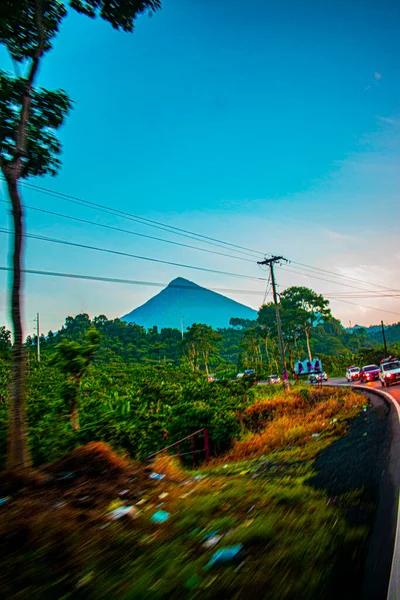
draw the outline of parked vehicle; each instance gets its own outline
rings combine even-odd
[[[316,383],[317,383],[320,381],[328,381],[328,377],[325,371],[321,373],[318,373],[310,374],[309,378],[309,382],[313,384]]]
[[[346,374],[346,378],[349,382],[356,381],[359,379],[360,375],[360,368],[355,366],[351,366],[347,369]]]
[[[392,359],[388,362],[381,363],[379,370],[379,378],[383,387],[389,387],[393,383],[400,381],[400,363],[398,359]]]
[[[379,379],[379,367],[380,366],[372,364],[374,365],[370,365],[364,366],[362,367],[359,374],[359,378],[361,383],[377,380]]]
[[[281,378],[277,375],[271,375],[267,377],[268,384],[276,384],[281,383]]]
[[[255,370],[253,369],[248,369],[241,373],[237,374],[237,379],[242,379],[240,378],[247,377],[253,375],[255,375]]]

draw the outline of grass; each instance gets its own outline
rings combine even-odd
[[[3,562],[0,577],[0,595],[5,598],[39,600],[73,598],[126,600],[192,598],[267,598],[275,600],[334,598],[338,592],[340,565],[343,561],[359,569],[368,533],[368,527],[349,524],[341,505],[355,506],[362,502],[362,491],[350,491],[341,498],[331,501],[325,492],[309,486],[307,481],[314,473],[313,460],[319,452],[345,433],[350,419],[362,411],[363,399],[356,394],[342,390],[297,390],[284,397],[265,398],[260,391],[257,403],[246,411],[247,434],[226,456],[195,473],[183,470],[175,460],[160,455],[148,470],[117,457],[105,444],[94,444],[75,450],[63,460],[48,467],[47,472],[57,477],[52,481],[16,495],[0,508],[0,556]],[[208,566],[216,550],[242,544],[242,550],[232,561]],[[121,505],[135,505],[135,513],[114,521],[109,520],[109,510]],[[153,524],[150,517],[159,510],[169,512],[169,518],[162,524]],[[207,549],[205,542],[211,533],[222,537],[214,546]],[[166,475],[161,481],[153,481],[148,476],[151,470]],[[58,477],[70,471],[73,479]]]

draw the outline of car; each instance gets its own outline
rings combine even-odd
[[[359,378],[361,383],[377,380],[379,379],[379,366],[374,364],[370,365],[367,365],[362,367],[359,374]]]
[[[391,359],[390,362],[385,362],[380,364],[379,373],[379,378],[383,387],[389,387],[393,383],[400,381],[400,361],[397,359]]]
[[[279,376],[277,375],[271,375],[267,377],[268,384],[277,384],[281,382],[281,380]]]
[[[349,382],[358,380],[360,376],[360,368],[355,366],[351,366],[347,369],[346,374],[346,378]]]
[[[320,381],[327,381],[328,379],[326,372],[322,372],[320,373],[316,373],[310,374],[309,378],[309,382],[312,383],[317,383]]]

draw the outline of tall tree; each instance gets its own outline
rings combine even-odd
[[[154,11],[161,6],[160,0],[24,0],[0,0],[0,44],[7,48],[15,67],[15,77],[0,70],[0,167],[7,186],[12,208],[14,230],[12,251],[13,261],[13,274],[11,293],[11,312],[14,334],[12,383],[7,468],[14,471],[24,471],[30,464],[26,432],[24,392],[24,353],[21,314],[21,266],[23,251],[24,228],[19,183],[21,178],[48,174],[55,175],[60,165],[59,158],[61,147],[56,134],[71,107],[71,101],[63,90],[51,91],[34,87],[43,57],[52,49],[53,42],[62,21],[67,16],[67,6],[92,18],[99,17],[108,22],[117,30],[132,31],[136,17],[146,11]],[[19,67],[26,69],[26,73],[20,76]]]
[[[79,421],[78,402],[81,383],[83,376],[91,362],[100,342],[101,335],[93,326],[86,334],[84,343],[80,343],[73,341],[62,340],[56,347],[56,352],[50,363],[58,366],[65,377],[61,392],[63,399],[67,405],[69,411],[72,428],[76,431],[79,429]]]
[[[200,369],[203,365],[208,376],[209,373],[209,366],[211,358],[216,358],[219,354],[219,350],[217,344],[223,337],[211,328],[213,327],[203,324],[195,324],[190,325],[184,335],[184,341],[183,339],[185,357],[193,372]]]
[[[312,328],[331,317],[331,312],[328,306],[330,302],[321,295],[306,287],[299,287],[293,286],[282,292],[281,296],[282,315],[284,315],[286,310],[291,326],[292,334],[295,335],[299,325],[304,332],[306,339],[307,349],[310,361],[312,360],[312,356],[310,338]]]

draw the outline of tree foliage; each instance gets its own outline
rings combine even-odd
[[[73,428],[76,432],[79,428],[78,401],[82,378],[91,362],[100,342],[100,333],[93,327],[86,332],[84,343],[79,343],[75,341],[62,340],[56,347],[56,352],[52,357],[51,364],[56,365],[64,376],[65,380],[61,389],[61,395],[67,406],[70,414],[71,422]]]

